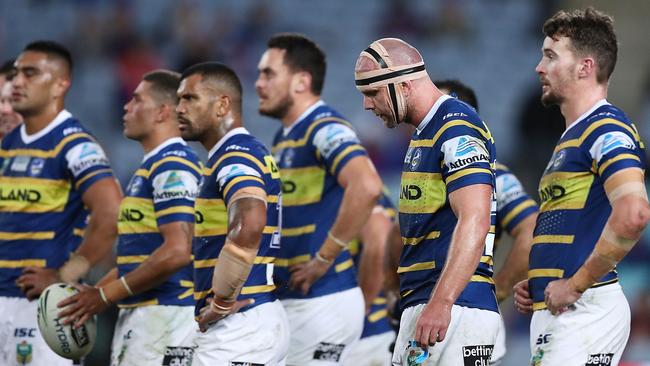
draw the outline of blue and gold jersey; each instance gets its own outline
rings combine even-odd
[[[241,127],[229,131],[209,153],[209,159],[204,171],[203,183],[196,203],[197,217],[193,244],[196,315],[206,304],[206,298],[211,295],[212,281],[215,264],[226,239],[228,228],[227,208],[233,195],[239,190],[248,187],[259,187],[267,193],[267,217],[257,256],[250,274],[237,300],[254,299],[255,303],[239,311],[244,311],[276,299],[273,277],[274,264],[280,248],[281,210],[282,203],[280,174],[273,158],[263,144]]]
[[[443,95],[436,102],[412,137],[404,162],[401,184],[399,215],[401,233],[404,246],[398,271],[400,279],[401,305],[402,309],[427,302],[445,264],[453,233],[458,220],[451,208],[448,197],[450,193],[460,188],[476,184],[484,184],[495,187],[494,165],[496,156],[493,139],[487,127],[472,108],[459,100]],[[493,193],[490,233],[486,237],[484,252],[470,282],[457,299],[455,304],[467,307],[498,311],[492,276],[493,250],[496,215],[496,201]]]
[[[101,179],[113,176],[107,157],[93,136],[68,112],[63,109],[47,127],[33,135],[27,135],[25,125],[21,125],[2,139],[0,150],[0,296],[23,297],[15,282],[25,266],[59,268],[68,258],[70,252],[80,241],[74,237],[74,228],[83,221],[84,211],[82,196],[91,185]]]
[[[131,178],[120,206],[120,213],[118,224],[117,264],[119,276],[123,276],[136,268],[164,243],[164,239],[159,230],[160,226],[174,222],[195,222],[194,206],[202,173],[199,160],[195,153],[179,136],[167,140],[153,150],[146,154],[140,167]],[[123,308],[153,305],[175,305],[194,306],[193,293],[192,266],[189,264],[176,272],[159,285],[141,293],[123,299],[118,306]]]
[[[391,331],[393,329],[389,322],[388,317],[387,301],[383,290],[373,301],[371,305],[370,310],[365,317],[363,332],[361,338],[372,336]],[[396,210],[385,192],[378,201],[378,205],[382,207],[386,215],[390,218],[391,222],[394,222],[396,218]],[[353,240],[349,246],[349,251],[353,258],[356,268],[359,268],[361,253],[363,250],[363,243],[359,240]],[[383,270],[383,267],[377,270]]]
[[[496,240],[498,241],[504,229],[509,235],[517,225],[529,216],[539,211],[538,205],[526,192],[520,182],[507,166],[497,163],[495,172],[496,178],[497,219],[496,232]]]
[[[290,277],[288,267],[294,264],[309,261],[321,247],[337,216],[344,191],[337,181],[338,174],[350,159],[366,154],[351,126],[339,113],[320,100],[310,108],[290,127],[279,131],[274,140],[272,151],[282,174],[283,206],[283,215],[282,246],[276,266],[275,276],[279,287],[279,297],[284,298],[313,298],[349,289],[357,286],[356,273],[349,251],[343,251],[337,258],[326,274],[312,285],[308,294],[304,295],[299,291],[290,290],[287,285]]]
[[[579,269],[592,252],[611,213],[611,206],[604,190],[604,182],[616,172],[628,168],[645,169],[646,163],[644,146],[635,127],[621,110],[603,100],[586,113],[567,129],[559,141],[539,184],[540,209],[529,259],[529,284],[535,310],[544,309],[544,292],[548,283],[557,279],[570,277]],[[599,286],[618,281],[617,272],[613,270],[600,279],[594,286]]]

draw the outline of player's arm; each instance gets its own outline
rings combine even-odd
[[[113,280],[118,279],[119,276],[117,267],[114,267],[108,271],[96,284],[97,287],[101,287],[105,285]]]
[[[228,215],[228,232],[225,243],[220,253],[214,269],[212,284],[212,292],[214,296],[209,302],[209,308],[203,311],[199,324],[201,331],[205,331],[207,326],[237,311],[242,307],[251,304],[254,300],[236,301],[251,271],[258,252],[266,222],[267,198],[265,191],[258,187],[246,187],[234,192],[227,205]]]
[[[605,182],[605,190],[612,208],[611,213],[598,241],[589,257],[573,276],[566,280],[554,281],[548,285],[545,292],[547,305],[553,314],[564,311],[566,307],[576,301],[582,294],[616,266],[633,247],[640,237],[650,218],[650,208],[644,182],[644,172],[639,168],[625,168],[611,175]]]
[[[403,249],[403,244],[400,231],[399,223],[396,221],[392,226],[389,234],[386,239],[386,254],[384,267],[385,275],[384,287],[387,293],[393,292],[399,294],[399,276],[397,275],[397,271],[401,254]]]
[[[121,192],[116,180],[111,176],[107,176],[92,183],[84,192],[81,199],[88,209],[91,216],[82,242],[76,252],[72,254],[69,260],[58,270],[46,268],[26,267],[17,282],[25,291],[26,297],[31,300],[37,298],[44,289],[51,284],[58,281],[75,282],[84,277],[92,266],[109,254],[117,234],[117,221]]]
[[[497,300],[500,302],[509,297],[515,284],[527,277],[528,263],[528,259],[532,243],[534,229],[536,224],[537,214],[535,211],[518,223],[509,233],[513,238],[513,243],[507,255],[503,266],[494,278],[496,286],[496,292]]]
[[[337,177],[338,184],[345,190],[336,219],[328,233],[327,237],[314,258],[310,262],[296,265],[292,268],[293,272],[290,284],[293,288],[297,288],[306,294],[313,283],[325,274],[338,255],[345,249],[350,241],[357,237],[368,218],[382,191],[382,183],[370,159],[366,156],[359,155],[350,159],[340,171]]]
[[[92,266],[109,255],[117,235],[117,222],[122,194],[118,184],[114,178],[110,177],[99,180],[92,184],[82,195],[82,200],[90,215],[82,243],[68,261],[59,269],[59,276],[63,282],[75,282],[84,277]]]
[[[384,274],[382,270],[384,265],[386,249],[386,239],[390,232],[392,224],[385,211],[382,206],[375,206],[370,216],[361,231],[360,237],[363,244],[363,249],[360,256],[358,279],[360,287],[364,296],[367,311],[369,310],[372,303],[384,286]]]
[[[493,187],[487,184],[474,184],[457,189],[449,194],[449,202],[454,213],[458,219],[452,238],[446,262],[429,301],[422,314],[416,330],[415,339],[422,344],[431,344],[443,340],[450,320],[444,317],[450,317],[452,306],[457,298],[467,285],[476,269],[484,250],[485,242],[490,226],[490,218],[491,202]]]

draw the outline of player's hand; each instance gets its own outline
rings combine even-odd
[[[544,293],[545,295],[545,302],[550,312],[554,315],[558,315],[569,310],[571,306],[580,298],[582,294],[576,290],[568,279],[561,279],[550,282],[547,286]]]
[[[199,322],[199,330],[202,332],[206,332],[209,327],[215,324],[229,315],[236,313],[241,309],[245,307],[254,303],[256,301],[253,299],[249,299],[236,301],[231,311],[227,314],[219,314],[213,311],[211,307],[212,298],[208,298],[205,306],[200,310],[198,324]]]
[[[417,321],[416,326],[415,340],[422,347],[433,346],[436,342],[444,341],[451,318],[451,309],[453,304],[449,304],[433,299],[430,302],[426,304]]]
[[[313,258],[310,261],[293,265],[288,269],[291,273],[291,277],[289,281],[289,287],[295,290],[300,290],[305,296],[309,291],[310,287],[328,271],[330,264],[319,261]]]
[[[52,284],[60,281],[57,270],[49,268],[45,268],[29,266],[24,268],[22,275],[17,279],[16,283],[17,285],[30,301],[38,298],[45,288]]]
[[[63,310],[58,313],[59,317],[64,318],[63,323],[64,324],[74,323],[74,327],[77,328],[81,326],[95,315],[107,309],[111,305],[108,305],[102,300],[99,289],[91,286],[86,285],[74,284],[75,288],[80,292],[63,300],[56,305]]]
[[[513,288],[514,297],[514,301],[515,307],[517,311],[523,314],[527,314],[532,313],[533,309],[533,301],[530,295],[529,290],[528,280],[526,279],[517,283]]]

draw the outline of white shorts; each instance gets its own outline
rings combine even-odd
[[[192,345],[193,338],[198,330],[198,326],[194,319],[194,306],[180,306],[152,305],[140,307],[120,309],[112,344],[111,361],[111,366],[138,366],[185,365],[191,362],[193,350]]]
[[[263,365],[268,366],[285,365],[286,358],[289,342],[289,326],[285,312],[280,302],[276,301],[262,304],[244,312],[232,314],[211,327],[204,333],[197,333],[194,340],[195,350],[192,366],[221,366],[244,365],[250,366]]]
[[[491,360],[490,362],[490,366],[499,366],[503,358],[506,354],[506,329],[504,321],[502,316],[501,316],[496,340],[492,354]]]
[[[488,365],[498,333],[500,318],[500,314],[492,311],[453,305],[451,312],[451,320],[444,340],[428,348],[429,357],[420,365],[427,366],[454,366],[477,365]],[[414,340],[417,322],[425,304],[421,304],[406,308],[403,312],[400,323],[400,328],[392,361],[394,365],[410,365],[409,360],[425,352],[420,347],[410,348],[410,341]]]
[[[291,335],[287,365],[305,366],[312,365],[324,366],[329,365],[340,365],[349,352],[352,345],[359,340],[363,330],[365,309],[363,296],[359,287],[319,297],[307,299],[287,299],[282,301],[289,319]]]
[[[6,366],[23,365],[27,364],[31,366],[65,366],[73,365],[72,361],[61,357],[54,353],[45,342],[39,331],[37,319],[37,301],[30,302],[26,298],[8,297],[0,297],[0,365]]]
[[[392,354],[389,349],[390,345],[395,339],[395,332],[391,330],[383,333],[363,338],[362,338],[352,346],[350,352],[346,357],[343,363],[346,366],[386,366],[391,364]]]
[[[567,366],[588,365],[602,365],[613,366],[618,365],[630,333],[630,309],[621,287],[618,283],[587,290],[575,304],[575,310],[570,310],[555,317],[547,310],[538,310],[533,315],[530,328],[530,342],[532,355],[531,362],[532,366],[561,365]]]

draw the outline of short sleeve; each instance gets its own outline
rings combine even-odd
[[[319,126],[313,137],[313,145],[328,171],[336,178],[344,166],[354,157],[367,155],[356,134],[350,126],[336,121],[330,121]]]
[[[91,136],[84,133],[80,133],[78,138],[74,139],[65,146],[65,159],[68,169],[71,174],[75,188],[83,194],[93,183],[104,178],[113,176],[109,161],[105,153],[101,147]]]
[[[475,184],[483,184],[494,185],[494,176],[490,161],[494,159],[490,156],[489,141],[485,136],[487,132],[482,130],[478,127],[472,128],[465,124],[459,124],[446,130],[443,136],[444,141],[440,146],[442,161],[442,176],[447,188],[447,192],[450,193],[460,188]]]
[[[199,189],[199,184],[201,177],[201,171],[199,167],[192,162],[178,159],[163,161],[152,172],[151,180],[155,217],[159,226],[165,224],[178,221],[191,222],[193,223],[195,219],[195,212],[194,205]]]
[[[264,163],[253,154],[244,153],[240,153],[235,156],[231,156],[224,159],[219,162],[216,167],[216,176],[217,184],[227,206],[234,194],[241,189],[248,187],[258,187],[266,191],[265,183],[263,176],[265,167]]]

